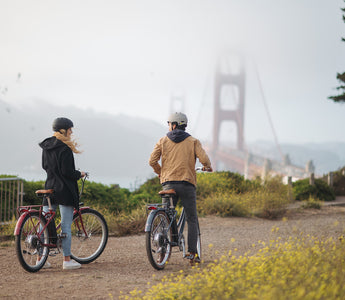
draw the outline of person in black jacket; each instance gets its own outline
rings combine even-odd
[[[73,122],[66,118],[56,118],[53,123],[53,127],[54,135],[44,140],[38,145],[43,149],[42,156],[42,166],[48,175],[45,184],[45,189],[53,189],[54,193],[52,199],[52,206],[55,211],[58,204],[59,205],[61,217],[61,231],[66,237],[62,239],[62,246],[64,258],[63,265],[63,269],[76,269],[82,267],[79,263],[71,259],[71,226],[73,219],[73,208],[79,209],[79,194],[77,182],[79,179],[85,176],[85,172],[81,172],[75,169],[75,165],[73,153],[79,153],[76,142],[71,139]],[[49,211],[46,199],[44,202],[44,211]],[[45,267],[50,267],[50,263],[46,263]]]

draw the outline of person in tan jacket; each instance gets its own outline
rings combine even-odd
[[[190,263],[200,262],[200,260],[196,255],[197,249],[198,223],[196,204],[196,173],[195,168],[196,160],[199,159],[200,163],[204,166],[204,170],[212,172],[211,162],[208,156],[202,146],[199,140],[193,137],[185,131],[188,121],[186,115],[182,113],[173,113],[169,118],[168,122],[169,128],[169,132],[157,142],[148,162],[154,171],[159,177],[164,190],[174,189],[177,197],[174,200],[175,207],[179,198],[186,212],[186,218],[188,226],[188,247]],[[158,163],[161,159],[161,165]]]

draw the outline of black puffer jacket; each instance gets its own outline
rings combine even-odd
[[[75,164],[72,150],[64,143],[55,137],[49,137],[39,144],[43,150],[42,155],[42,167],[47,173],[47,178],[45,184],[45,189],[54,189],[53,203],[69,206],[73,206],[78,209],[79,207],[79,194],[77,182],[81,176],[81,172],[75,169]]]

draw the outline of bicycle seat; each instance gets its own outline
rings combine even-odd
[[[176,193],[174,189],[170,189],[168,190],[163,190],[159,192],[159,195],[176,195]]]
[[[38,190],[34,192],[37,194],[37,196],[46,195],[52,194],[54,191],[53,189],[49,189],[45,190]]]

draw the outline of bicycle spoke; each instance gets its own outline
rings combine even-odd
[[[73,259],[74,259],[80,263],[88,263],[96,259],[103,251],[106,245],[108,237],[108,228],[106,223],[102,215],[98,212],[94,210],[90,209],[86,209],[81,212],[81,217],[78,213],[74,217],[74,221],[72,224],[72,246],[71,250]]]
[[[45,226],[45,221],[44,217],[38,213],[34,212],[29,214],[25,217],[21,226],[19,235],[16,236],[16,250],[18,258],[20,262],[24,269],[30,272],[37,272],[44,264],[49,251],[48,247],[44,245],[46,245],[49,238],[49,234],[47,229]],[[42,228],[42,231],[39,229]]]

